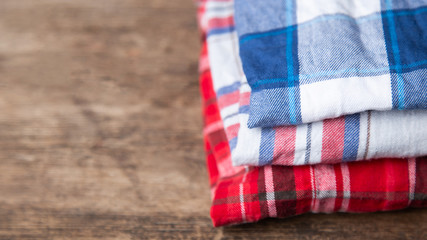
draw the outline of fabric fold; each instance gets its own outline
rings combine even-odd
[[[405,125],[398,126],[387,118],[377,124],[373,124],[373,119],[381,119],[374,111],[366,113],[363,117],[368,125],[359,124],[360,139],[367,139],[369,149],[359,152],[360,143],[356,144],[354,133],[357,119],[355,115],[300,126],[248,129],[244,123],[248,120],[248,100],[252,93],[243,73],[239,69],[238,46],[234,41],[238,38],[234,31],[232,13],[229,0],[200,1],[199,10],[199,20],[203,35],[203,41],[200,62],[200,89],[202,98],[204,126],[203,130],[212,199],[211,216],[214,227],[252,222],[271,217],[278,218],[289,217],[310,212],[316,213],[353,212],[357,213],[395,210],[411,207],[427,207],[427,157],[409,158],[383,158],[372,161],[355,162],[350,156],[362,156],[365,160],[372,153],[382,152],[375,146],[382,143],[374,136],[385,129],[402,128],[392,134],[417,127]],[[297,166],[280,166],[276,165],[256,166],[233,166],[234,152],[242,143],[246,144],[241,154],[245,153],[247,159],[255,159],[258,165],[260,158],[253,155],[252,151],[264,156],[293,155],[299,145],[309,162],[314,155],[326,156],[339,162],[334,164],[321,164]],[[245,135],[246,142],[238,140],[242,138],[242,129],[248,133],[258,131],[268,137],[266,142],[247,139],[249,135]],[[392,147],[400,142],[390,138],[384,138],[383,141],[389,141],[382,148]],[[291,132],[305,130],[307,138],[303,141]],[[316,146],[320,139],[321,149],[307,151],[307,145]],[[217,57],[224,66],[228,69],[214,67]],[[280,164],[287,164],[285,158],[280,157],[275,160]],[[418,113],[414,111],[405,117],[419,118]],[[222,47],[226,48],[232,54],[224,56]],[[216,42],[220,47],[219,52],[212,47]],[[322,132],[315,130],[321,125]],[[293,138],[297,145],[290,144]],[[343,133],[336,129],[344,129]],[[408,147],[409,151],[417,151]],[[348,158],[353,161],[347,163]]]
[[[383,111],[392,110],[423,109],[427,108],[427,42],[424,38],[427,34],[427,1],[389,0],[351,0],[347,1],[335,0],[292,0],[288,1],[276,0],[269,1],[247,0],[235,0],[235,27],[239,38],[240,54],[247,79],[252,90],[248,123],[248,128],[261,127],[272,127],[282,125],[297,125],[372,110]]]
[[[211,216],[214,226],[222,226],[253,222],[270,217],[288,217],[309,212],[321,213],[344,212],[370,212],[395,210],[410,207],[427,207],[427,158],[397,159],[384,159],[367,162],[297,166],[232,167],[230,147],[222,123],[215,92],[214,93],[209,69],[204,69],[200,77],[201,90],[203,98],[204,126],[204,134],[207,162],[210,179],[212,199]]]
[[[411,157],[427,155],[427,110],[391,111],[370,111],[312,123],[295,126],[282,126],[271,128],[248,128],[251,89],[246,80],[239,54],[239,44],[233,21],[233,0],[225,1],[206,1],[206,13],[201,20],[205,25],[209,53],[208,57],[212,68],[213,88],[217,95],[220,112],[231,150],[233,165],[299,165],[325,163],[335,163],[389,157]]]

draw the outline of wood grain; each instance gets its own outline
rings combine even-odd
[[[209,217],[210,196],[201,135],[201,117],[197,70],[198,66],[199,38],[193,1],[187,0],[2,0],[0,6],[0,239],[240,239],[247,238],[326,239],[427,239],[427,211],[418,209],[387,213],[361,214],[305,215],[283,220],[265,220],[260,223],[214,229]]]

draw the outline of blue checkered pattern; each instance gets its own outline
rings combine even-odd
[[[309,104],[313,99],[308,100],[302,86],[312,85],[316,86],[330,80],[339,79],[345,83],[349,78],[367,79],[384,75],[389,81],[389,89],[370,89],[365,92],[361,99],[368,99],[378,91],[389,91],[389,94],[382,94],[390,98],[383,101],[390,101],[390,105],[374,107],[375,101],[365,109],[347,109],[339,114],[350,114],[366,110],[412,109],[427,108],[427,0],[356,0],[342,1],[334,0],[326,1],[304,0],[270,0],[266,1],[252,0],[235,0],[235,19],[240,45],[240,53],[245,74],[252,91],[248,127],[271,127],[281,125],[294,125],[314,120],[320,120],[334,116],[326,114],[307,118],[303,107]],[[301,9],[304,3],[312,7],[312,12],[308,9]],[[342,101],[347,102],[346,96],[342,96]],[[369,3],[364,5],[359,2]]]

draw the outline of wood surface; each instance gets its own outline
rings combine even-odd
[[[315,215],[311,214],[281,220],[265,220],[258,223],[224,228],[213,228],[209,216],[210,194],[203,150],[201,110],[198,83],[199,36],[194,3],[188,0],[0,0],[0,239],[264,239],[268,238],[291,239],[427,239],[427,210],[415,209],[388,213]]]

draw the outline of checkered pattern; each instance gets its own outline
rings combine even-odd
[[[251,89],[247,83],[241,65],[238,49],[239,43],[234,29],[233,12],[233,1],[229,0],[225,1],[207,1],[205,14],[201,16],[201,21],[208,34],[208,40],[209,60],[211,65],[213,78],[213,86],[217,96],[221,116],[232,153],[232,159],[233,165],[298,165],[324,163],[334,163],[368,159],[390,157],[407,157],[427,155],[427,111],[403,111],[369,112],[312,123],[289,127],[259,128],[249,129],[247,126]]]
[[[369,162],[346,163],[331,165],[322,165],[289,167],[277,166],[253,167],[232,167],[231,162],[231,153],[229,144],[220,111],[220,101],[214,89],[207,54],[207,45],[203,40],[200,65],[200,84],[203,103],[204,125],[204,137],[213,203],[211,210],[211,216],[215,226],[219,226],[251,222],[270,217],[287,217],[308,212],[367,212],[392,210],[410,207],[427,207],[427,158],[411,159],[385,159]],[[206,10],[205,0],[199,7],[199,20],[201,24],[202,30],[206,30],[206,22],[202,21]],[[205,40],[205,34],[202,39]]]
[[[248,127],[269,127],[281,125],[296,125],[370,110],[415,109],[427,108],[427,23],[427,0],[292,0],[287,1],[279,0],[260,1],[256,0],[235,0],[235,13],[236,29],[239,35],[240,51],[244,72],[252,89]]]
[[[209,66],[203,63],[200,77],[201,91],[203,100],[204,124],[204,135],[207,158],[207,164],[210,177],[211,191],[213,200],[211,214],[214,226],[230,225],[256,221],[269,217],[287,217],[308,212],[368,212],[394,210],[409,207],[427,207],[427,159],[385,159],[368,162],[359,162],[330,165],[312,165],[292,167],[275,166],[255,167],[231,167],[230,148],[223,126],[218,106],[218,100],[213,89]],[[206,46],[204,44],[202,62],[206,62]]]

